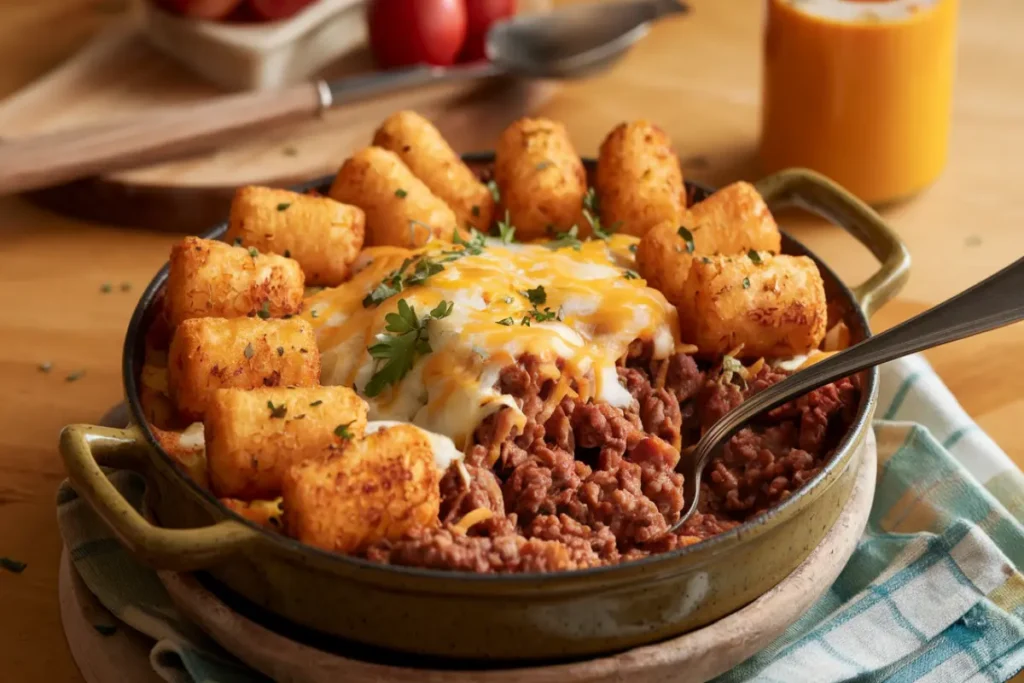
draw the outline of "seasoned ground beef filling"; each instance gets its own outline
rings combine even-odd
[[[787,498],[820,470],[855,417],[861,389],[857,377],[844,379],[775,409],[735,435],[704,473],[700,508],[676,534],[666,533],[683,510],[682,476],[675,471],[681,452],[697,442],[702,431],[743,400],[787,375],[765,365],[745,380],[724,376],[719,367],[700,367],[691,356],[679,353],[666,360],[650,361],[650,347],[640,344],[631,348],[624,365],[618,369],[619,380],[634,399],[626,409],[565,397],[553,409],[547,400],[557,384],[533,357],[526,357],[501,373],[497,388],[513,397],[528,420],[520,431],[512,410],[502,410],[487,418],[477,430],[464,462],[453,464],[442,478],[440,522],[435,528],[417,528],[396,541],[383,541],[366,550],[367,559],[386,563],[477,572],[537,572],[585,568],[626,561],[673,550],[723,532]],[[465,528],[458,523],[467,513],[483,509],[491,515]]]

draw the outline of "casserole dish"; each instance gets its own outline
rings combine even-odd
[[[265,530],[230,511],[183,474],[158,444],[142,414],[138,383],[146,332],[168,276],[165,266],[145,290],[129,325],[124,346],[123,379],[134,426],[122,431],[75,424],[61,434],[61,451],[72,483],[140,560],[158,569],[207,571],[213,583],[288,621],[344,639],[405,652],[468,659],[534,660],[594,655],[657,641],[706,624],[745,605],[778,583],[809,554],[835,520],[851,493],[859,452],[871,423],[877,395],[877,370],[865,373],[857,416],[831,461],[805,486],[781,504],[739,526],[699,544],[633,562],[584,570],[543,574],[485,575],[384,565],[326,552]],[[788,170],[764,179],[755,185],[773,210],[788,206],[805,207],[837,223],[866,245],[882,263],[880,269],[860,287],[847,288],[825,264],[816,259],[835,318],[845,320],[854,342],[870,334],[867,317],[897,293],[909,274],[910,258],[904,245],[871,209],[823,177],[805,170]],[[100,466],[131,468],[143,474],[148,484],[147,506],[153,522],[136,512],[109,483]],[[784,234],[783,253],[813,256],[802,244]],[[489,166],[493,154],[465,156],[471,167]],[[688,183],[694,201],[707,197],[708,189]],[[324,189],[331,179],[319,179],[300,189]],[[207,236],[219,237],[227,227],[221,224]]]

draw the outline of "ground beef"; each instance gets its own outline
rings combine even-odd
[[[675,471],[682,450],[692,446],[706,428],[747,398],[788,375],[765,365],[745,380],[723,377],[719,368],[699,365],[691,356],[680,353],[655,361],[650,343],[634,343],[618,368],[618,379],[634,399],[624,408],[581,400],[571,393],[552,409],[549,401],[558,368],[528,355],[500,373],[496,388],[512,397],[522,414],[507,407],[487,417],[476,429],[462,469],[453,465],[441,479],[441,513],[437,527],[414,529],[398,540],[378,543],[364,553],[368,559],[386,563],[481,572],[531,572],[586,568],[628,561],[674,550],[729,530],[783,500],[818,473],[856,416],[861,387],[859,377],[844,379],[777,408],[736,434],[708,467],[702,481],[699,508],[675,535],[665,533],[684,508],[682,475]],[[454,524],[478,507],[490,510],[493,515],[464,531]]]

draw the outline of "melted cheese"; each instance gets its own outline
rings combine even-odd
[[[452,463],[463,459],[463,455],[455,446],[451,439],[446,436],[421,429],[430,441],[436,465],[441,472],[446,472]],[[365,431],[366,436],[385,428],[402,424],[402,422],[381,420],[368,422]]]
[[[586,241],[578,251],[567,247],[554,251],[540,244],[503,245],[490,239],[482,253],[444,263],[444,270],[375,306],[363,307],[363,299],[408,258],[434,255],[453,246],[436,242],[414,251],[385,246],[365,249],[358,262],[358,271],[348,283],[320,292],[308,300],[303,314],[316,330],[322,361],[321,383],[354,386],[360,394],[379,366],[366,350],[385,334],[385,316],[396,311],[399,299],[405,299],[421,319],[442,300],[454,302],[450,316],[428,322],[427,333],[431,352],[421,356],[400,382],[368,400],[370,419],[410,422],[434,433],[446,435],[463,449],[481,420],[505,405],[519,411],[511,397],[500,394],[495,385],[502,369],[515,364],[520,356],[530,353],[551,366],[553,378],[561,372],[587,396],[619,406],[627,406],[632,398],[618,382],[615,366],[634,340],[653,341],[655,359],[669,356],[679,344],[677,313],[660,292],[646,286],[644,279],[626,277],[625,269],[634,267],[630,248],[638,239],[617,234],[608,242]],[[547,300],[537,308],[559,312],[558,318],[540,322],[528,315],[533,307],[524,293],[543,285]]]

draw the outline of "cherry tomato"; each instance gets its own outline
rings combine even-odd
[[[460,62],[474,61],[486,58],[485,49],[486,36],[491,25],[495,22],[515,14],[516,10],[516,0],[466,0],[467,18],[467,36],[459,57]]]
[[[465,0],[370,0],[367,11],[370,47],[378,64],[386,68],[421,63],[440,65],[453,65],[466,37],[466,11]]]
[[[291,17],[313,2],[313,0],[248,0],[248,3],[256,16],[265,21],[275,21]]]
[[[210,20],[218,20],[230,14],[237,6],[241,4],[242,0],[156,0],[158,5],[174,13],[190,18]]]

